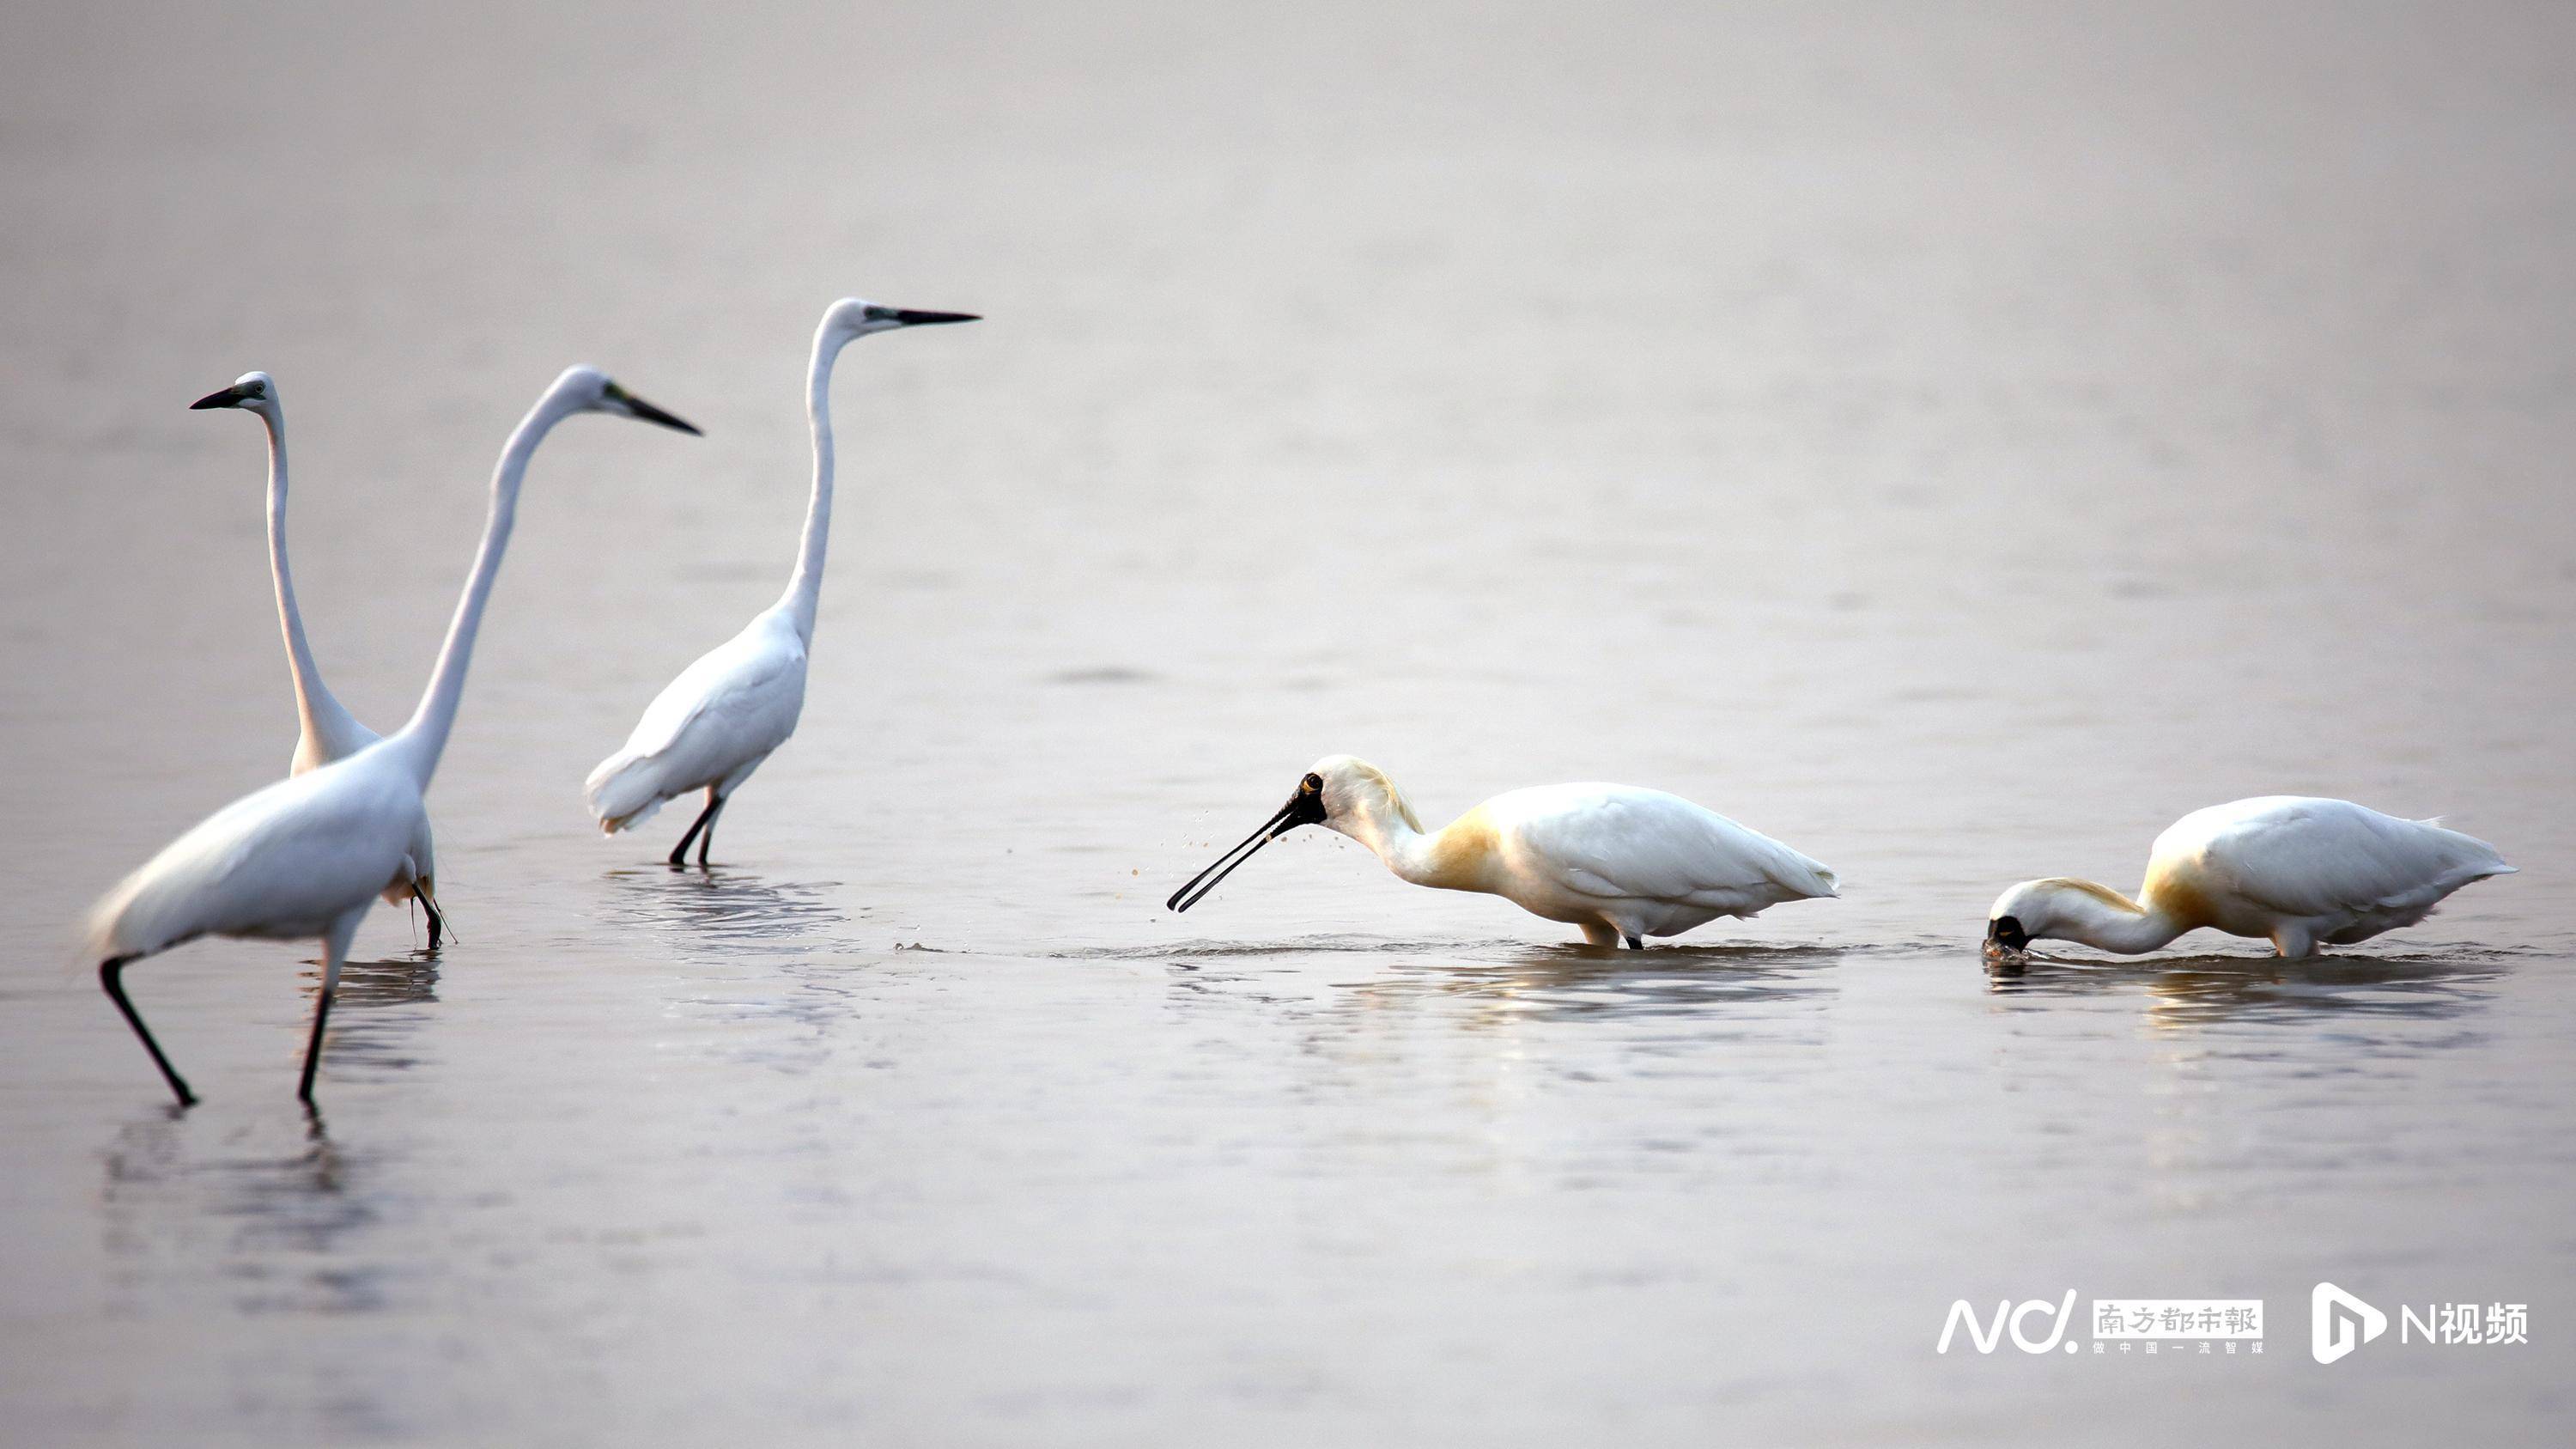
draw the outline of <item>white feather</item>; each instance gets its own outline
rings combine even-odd
[[[1641,935],[1673,935],[1720,916],[1748,917],[1783,901],[1838,895],[1837,878],[1828,868],[1783,844],[1680,797],[1651,789],[1607,784],[1570,784],[1510,791],[1479,807],[1494,826],[1511,885],[1558,900],[1568,893],[1596,900],[1605,914],[1642,923]]]
[[[2185,816],[2156,837],[2143,886],[2136,900],[2094,882],[2058,877],[2022,882],[2005,891],[1990,911],[1989,938],[2010,945],[2013,929],[2028,939],[2068,939],[2123,954],[2154,951],[2193,929],[2214,928],[2235,935],[2269,939],[2283,957],[2304,957],[2319,943],[2350,944],[2417,923],[2453,892],[2480,879],[2515,872],[2490,844],[2428,820],[2406,820],[2339,799],[2268,795],[2205,808]]]
[[[92,959],[151,955],[206,934],[279,940],[317,938],[352,908],[366,904],[406,865],[413,822],[422,812],[420,788],[398,753],[379,747],[265,787],[217,811],[172,842],[105,895],[90,912],[84,935]]]
[[[667,800],[713,786],[728,794],[793,733],[801,713],[807,673],[807,649],[784,608],[774,608],[756,617],[741,633],[691,663],[648,706],[624,746],[593,769],[585,786],[590,812],[610,834],[644,822]]]
[[[2159,835],[2151,854],[2150,879],[2188,883],[2200,891],[2217,915],[2263,927],[2294,921],[2316,939],[2347,944],[2423,920],[2444,897],[2474,881],[2513,871],[2491,844],[2432,822],[2397,818],[2342,799],[2276,796],[2242,800],[2193,812]]]

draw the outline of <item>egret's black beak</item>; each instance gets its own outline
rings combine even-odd
[[[624,405],[632,416],[694,436],[703,436],[700,429],[680,418],[636,396],[619,385],[612,382],[606,388],[607,395]]]
[[[1988,947],[2005,952],[2018,953],[2025,951],[2031,939],[2017,918],[2009,915],[1991,919],[1986,939]]]
[[[891,320],[902,326],[931,325],[970,322],[982,319],[977,315],[971,314],[903,309],[895,309],[889,315]]]
[[[1248,838],[1178,890],[1167,901],[1167,909],[1182,913],[1215,888],[1224,878],[1268,842],[1301,825],[1322,823],[1326,818],[1321,785],[1311,779],[1302,784],[1283,807]]]
[[[630,396],[628,400],[630,407],[637,418],[673,429],[694,436],[702,436],[701,430],[684,420],[639,398]]]
[[[246,389],[238,383],[205,396],[190,404],[190,410],[203,410],[234,407],[248,396]]]

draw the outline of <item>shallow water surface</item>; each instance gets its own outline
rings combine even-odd
[[[0,252],[22,295],[0,340],[0,726],[15,770],[0,963],[0,1441],[78,1442],[1439,1442],[2556,1441],[2567,1422],[2576,1286],[2576,798],[2565,763],[2576,573],[2572,22],[2555,8],[2030,7],[1371,11],[815,13],[795,26],[620,7],[431,15],[64,11],[0,54]],[[294,434],[297,579],[328,677],[362,719],[391,728],[424,677],[478,526],[488,460],[527,399],[578,358],[706,427],[705,440],[581,418],[541,453],[433,806],[453,944],[380,907],[346,976],[312,1121],[291,1099],[314,971],[298,948],[201,942],[133,969],[134,998],[205,1102],[181,1115],[67,941],[82,906],[186,823],[283,770],[294,728],[262,558],[256,425],[184,405],[251,366],[278,375]],[[1298,831],[1176,920],[1161,900],[1273,808],[1311,758],[1347,749],[1386,767],[1435,823],[1511,785],[1623,779],[1696,798],[1835,866],[1848,892],[1623,955],[1491,900],[1410,890],[1339,838]],[[2479,833],[2520,866],[2416,929],[2313,963],[2208,935],[2134,962],[2070,951],[1991,969],[1976,938],[2001,886],[2051,872],[2134,885],[2153,834],[2191,807],[2271,790],[2338,794]],[[806,470],[798,371],[815,313],[844,291],[990,320],[859,343],[841,363],[843,493],[804,729],[735,800],[710,872],[660,866],[688,812],[603,841],[581,816],[579,782],[664,680],[770,600],[787,575]],[[2263,1298],[2263,1355],[1935,1353],[1951,1301],[2052,1298]],[[2379,1304],[2528,1303],[2530,1343],[2307,1355],[2308,1291],[2327,1278]]]

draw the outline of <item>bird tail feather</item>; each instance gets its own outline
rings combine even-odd
[[[592,771],[584,786],[589,809],[605,834],[613,834],[649,820],[666,798],[657,791],[647,757],[620,752],[605,759]]]
[[[171,890],[147,866],[128,875],[99,899],[83,918],[79,930],[80,950],[89,961],[153,954],[177,943],[187,932],[187,928],[174,922],[185,893]]]
[[[1838,874],[1830,868],[1794,849],[1775,841],[1776,849],[1769,874],[1779,886],[1798,893],[1801,898],[1829,898],[1840,896],[1840,880]]]

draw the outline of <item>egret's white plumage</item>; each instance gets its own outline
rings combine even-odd
[[[1995,948],[2016,952],[2031,939],[2058,938],[2131,954],[2156,950],[2188,931],[2206,926],[2239,936],[2270,939],[2283,958],[2306,957],[2318,943],[2352,944],[2422,920],[2449,894],[2479,879],[2515,872],[2490,844],[2433,822],[2402,819],[2338,799],[2268,795],[2210,807],[2188,814],[2155,839],[2144,884],[2136,900],[2093,882],[2061,877],[2024,882],[2005,891],[1990,912],[1988,941]]]
[[[323,977],[298,1095],[309,1101],[326,1019],[348,947],[367,910],[389,881],[421,873],[410,852],[427,791],[457,715],[475,638],[514,522],[516,500],[533,450],[558,421],[577,412],[600,411],[696,430],[632,396],[595,369],[576,367],[562,374],[518,425],[497,466],[485,532],[431,679],[411,720],[394,735],[238,799],[188,831],[103,896],[87,918],[85,939],[106,991],[144,1043],[183,1106],[195,1100],[131,1005],[120,977],[129,962],[207,934],[260,939],[318,938],[323,944]]]
[[[289,566],[286,539],[286,513],[289,479],[282,397],[274,378],[255,370],[192,404],[192,409],[238,409],[256,414],[266,427],[269,457],[267,500],[268,547],[273,583],[299,714],[299,738],[290,759],[290,775],[300,775],[363,750],[381,738],[341,704],[324,681],[308,640]],[[381,897],[389,903],[417,899],[425,910],[431,948],[439,946],[446,925],[435,896],[434,838],[425,809],[415,821],[400,875],[387,883]]]
[[[703,789],[707,802],[667,859],[680,867],[693,839],[699,842],[699,864],[707,864],[717,818],[732,795],[795,730],[801,713],[827,544],[834,483],[834,441],[829,409],[832,369],[841,349],[861,336],[908,326],[977,320],[968,314],[910,311],[845,298],[828,308],[817,328],[808,373],[808,409],[813,441],[814,475],[798,560],[784,596],[735,636],[687,666],[647,707],[625,744],[595,767],[585,782],[586,803],[603,832],[612,834],[648,821],[668,800]]]
[[[591,809],[605,830],[613,832],[647,821],[669,798],[695,789],[712,788],[719,797],[728,795],[792,734],[800,716],[806,676],[807,640],[779,610],[759,614],[741,633],[694,661],[648,705],[625,746],[594,770],[586,783]]]
[[[1573,784],[1517,789],[1491,798],[1440,830],[1428,833],[1392,781],[1380,770],[1345,754],[1318,760],[1274,818],[1166,902],[1175,911],[1186,910],[1262,845],[1300,824],[1321,824],[1365,845],[1402,879],[1425,886],[1497,894],[1542,917],[1579,926],[1594,945],[1641,944],[1644,936],[1676,936],[1722,916],[1749,917],[1784,901],[1838,895],[1835,872],[1777,841],[1667,792],[1610,784]]]

